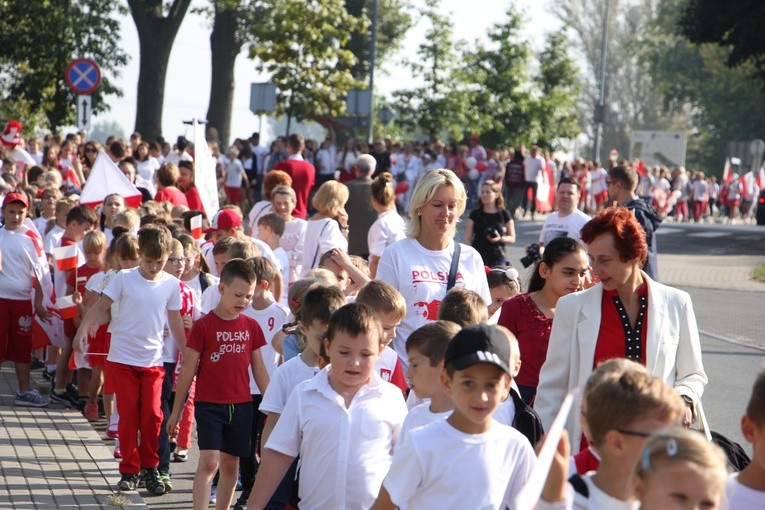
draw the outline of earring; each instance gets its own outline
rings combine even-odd
[[[421,212],[419,210],[417,213],[418,216],[421,216]]]

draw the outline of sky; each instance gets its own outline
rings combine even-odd
[[[211,79],[209,36],[211,28],[209,20],[193,11],[194,7],[201,7],[207,0],[193,0],[190,9],[182,23],[172,49],[166,81],[162,127],[164,136],[171,140],[181,134],[188,134],[182,122],[196,117],[204,120],[207,110]],[[108,97],[111,111],[93,117],[93,123],[115,122],[121,126],[124,136],[133,132],[136,109],[136,94],[139,66],[139,46],[137,34],[132,18],[127,14],[122,20],[122,46],[132,58],[115,82],[125,92],[122,98]],[[452,13],[455,39],[473,40],[485,37],[487,30],[495,23],[504,19],[504,13],[511,2],[499,0],[441,0],[444,11]],[[249,110],[250,83],[268,81],[268,76],[260,74],[255,70],[255,63],[243,53],[236,59],[234,107],[232,114],[232,137],[245,137],[260,129],[259,118]],[[411,75],[396,62],[415,56],[417,47],[423,40],[423,28],[427,25],[421,24],[410,30],[400,50],[375,78],[377,93],[388,93],[400,87],[402,80],[411,80]],[[558,29],[560,23],[545,10],[551,0],[514,0],[528,20],[528,37],[535,52],[544,46],[544,34]],[[262,141],[267,143],[272,136],[264,120]],[[412,5],[423,5],[423,0],[410,0]]]

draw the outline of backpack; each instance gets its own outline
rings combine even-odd
[[[737,472],[740,472],[750,464],[751,460],[741,445],[731,440],[725,436],[715,431],[711,431],[712,441],[714,444],[721,448],[727,457],[730,468]]]

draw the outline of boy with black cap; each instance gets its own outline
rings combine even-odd
[[[495,422],[492,417],[494,410],[507,397],[511,382],[510,357],[510,332],[503,327],[480,324],[464,327],[448,345],[441,380],[444,390],[453,398],[454,410],[448,418],[412,431],[393,456],[392,464],[373,509],[414,508],[452,508],[457,500],[461,508],[514,508],[514,498],[526,482],[535,464],[535,455],[527,439],[515,429]]]

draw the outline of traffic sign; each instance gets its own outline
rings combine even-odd
[[[101,74],[99,66],[93,60],[85,58],[79,58],[70,63],[65,73],[65,81],[74,93],[84,95],[90,94],[96,90],[101,85]]]
[[[79,95],[76,100],[77,120],[77,126],[79,130],[86,131],[90,130],[91,122],[92,100],[90,95]]]

